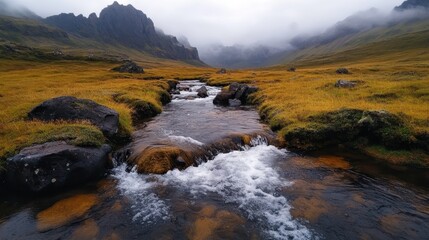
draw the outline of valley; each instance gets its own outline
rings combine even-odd
[[[393,10],[397,14],[418,8],[416,17],[351,31],[330,39],[347,19],[320,35],[303,39],[299,48],[256,58],[264,67],[254,67],[253,59],[220,60],[218,68],[201,61],[197,48],[159,30],[146,14],[132,6],[114,2],[96,15],[61,14],[43,18],[29,11],[0,12],[0,168],[0,239],[355,239],[425,239],[429,232],[429,173],[429,28],[425,2],[409,0]]]

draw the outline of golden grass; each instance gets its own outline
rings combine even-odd
[[[115,101],[113,96],[121,95],[123,102],[142,101],[150,103],[159,109],[163,108],[159,97],[168,85],[164,80],[189,76],[202,73],[208,69],[197,68],[171,61],[160,62],[158,69],[151,69],[155,64],[147,69],[145,74],[121,74],[109,70],[118,64],[113,63],[76,61],[59,61],[43,62],[12,60],[0,60],[0,159],[10,156],[22,148],[31,144],[53,140],[68,140],[77,145],[99,145],[105,141],[99,130],[85,122],[69,123],[65,122],[47,123],[36,121],[27,121],[26,117],[28,112],[37,105],[50,98],[67,95],[94,100],[98,103],[116,110],[120,116],[120,123],[122,131],[129,133],[133,131],[132,118],[132,105]],[[162,76],[163,80],[143,80],[144,77]]]
[[[216,74],[217,69],[195,67],[175,61],[150,58],[139,58],[139,62],[145,69],[146,74],[120,74],[109,70],[118,64],[102,62],[70,61],[50,61],[43,62],[12,60],[0,60],[0,146],[0,159],[10,156],[22,148],[34,143],[65,138],[76,144],[98,145],[104,142],[98,129],[85,123],[46,123],[26,120],[26,114],[34,107],[49,98],[66,95],[90,99],[119,111],[121,128],[126,133],[133,131],[132,118],[132,102],[143,101],[151,104],[160,112],[162,108],[160,97],[167,87],[166,79],[190,79],[199,78],[208,80],[209,84],[225,85],[234,82],[243,82],[257,85],[261,90],[253,96],[262,116],[266,118],[270,126],[280,130],[290,126],[307,125],[308,117],[324,112],[333,111],[343,108],[353,108],[367,110],[386,110],[392,113],[401,115],[415,131],[429,132],[429,52],[418,49],[395,53],[391,52],[371,58],[358,58],[348,61],[342,59],[346,57],[329,59],[324,63],[320,61],[300,65],[296,72],[287,72],[288,66],[278,66],[270,68],[251,70],[234,70],[224,74]],[[339,89],[334,87],[334,83],[339,79],[364,81],[353,89]],[[346,67],[353,73],[349,75],[339,75],[334,72],[338,67]]]
[[[404,62],[399,60],[381,62],[377,61],[372,62],[349,64],[344,66],[341,64],[305,67],[299,69],[295,72],[288,72],[286,65],[267,69],[240,71],[233,71],[225,75],[213,75],[208,82],[214,84],[224,84],[236,81],[250,83],[256,85],[262,89],[253,97],[259,104],[260,115],[266,116],[271,126],[283,128],[288,125],[299,125],[304,123],[308,117],[319,113],[337,110],[343,108],[351,108],[367,110],[386,110],[392,113],[401,115],[418,131],[429,131],[429,61]],[[335,82],[341,79],[348,80],[359,80],[364,82],[353,89],[342,89],[334,87]],[[339,75],[334,72],[338,67],[346,67],[353,73],[348,75]]]

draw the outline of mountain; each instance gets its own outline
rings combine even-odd
[[[87,18],[81,15],[76,16],[73,14],[61,14],[44,19],[45,23],[81,37],[87,38],[109,44],[117,44],[147,52],[158,57],[180,60],[194,60],[199,61],[199,57],[197,49],[192,47],[188,47],[178,41],[176,37],[166,35],[156,30],[153,22],[141,11],[136,9],[131,5],[125,6],[115,2],[102,10],[99,17],[94,13]]]
[[[408,0],[401,5],[395,8],[388,14],[383,14],[374,8],[369,10],[357,13],[339,22],[321,34],[313,36],[301,36],[297,37],[290,42],[294,49],[286,51],[270,61],[269,62],[276,64],[303,65],[324,62],[333,62],[333,59],[345,61],[357,60],[365,58],[371,55],[370,53],[389,54],[393,52],[402,52],[405,48],[400,46],[407,46],[407,52],[411,49],[421,49],[429,46],[427,39],[427,33],[429,30],[429,9],[424,7],[427,5],[427,0],[423,1],[417,0]],[[414,45],[407,44],[414,41]]]
[[[415,9],[416,8],[429,8],[429,1],[427,0],[408,0],[404,2],[399,6],[397,8],[396,6],[395,10]]]

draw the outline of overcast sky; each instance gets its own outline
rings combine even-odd
[[[356,12],[374,7],[384,12],[389,12],[394,6],[398,5],[405,0],[272,0],[117,0],[122,4],[131,4],[146,13],[154,22],[155,26],[167,33],[178,36],[186,36],[192,45],[202,47],[209,44],[218,43],[226,45],[240,44],[244,45],[278,43],[287,38],[293,37],[298,34],[319,32],[350,15]],[[93,12],[99,14],[102,8],[113,3],[114,0],[9,0],[15,3],[23,5],[43,17],[57,14],[62,12],[88,15]]]

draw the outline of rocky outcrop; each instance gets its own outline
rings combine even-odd
[[[98,104],[92,100],[75,98],[70,96],[65,96],[61,97],[55,98],[46,101],[36,107],[27,115],[30,120],[35,119],[45,121],[51,121],[64,120],[68,121],[87,120],[102,130],[105,135],[110,137],[114,135],[118,132],[119,124],[119,114],[114,110]]]
[[[125,61],[122,65],[114,68],[112,70],[117,72],[126,73],[144,73],[144,69],[136,63],[132,61]]]
[[[208,91],[206,87],[204,86],[202,87],[201,88],[197,90],[197,96],[201,98],[205,98],[208,97]]]
[[[302,150],[304,151],[321,149],[332,146],[345,145],[351,145],[356,146],[360,145],[373,144],[383,146],[389,149],[409,149],[416,145],[416,140],[412,132],[399,117],[386,111],[366,111],[354,109],[344,109],[338,111],[330,112],[311,117],[307,120],[306,125],[295,126],[289,126],[284,136],[287,147],[294,150]]]
[[[213,101],[214,105],[229,106],[239,106],[243,104],[247,104],[249,95],[258,91],[258,88],[253,86],[249,86],[245,84],[233,83],[226,89],[224,89],[217,95]]]
[[[129,47],[148,52],[158,57],[182,60],[194,60],[199,61],[198,50],[195,48],[185,46],[178,41],[176,37],[166,35],[156,30],[154,24],[151,19],[146,16],[143,12],[136,9],[131,5],[125,6],[115,2],[113,4],[103,9],[98,17],[93,13],[87,18],[81,15],[77,16],[73,14],[62,14],[46,18],[44,21],[51,25],[80,36],[111,44],[120,44]]]
[[[339,74],[350,74],[349,70],[345,68],[340,68],[336,70],[336,73]]]
[[[10,189],[25,193],[38,193],[50,191],[60,190],[65,187],[74,186],[84,183],[89,180],[98,178],[104,176],[106,169],[109,165],[109,154],[111,150],[110,146],[104,145],[99,148],[87,148],[70,145],[62,141],[51,142],[33,146],[22,149],[19,154],[11,158],[7,159],[6,174],[6,179],[7,185]]]
[[[424,8],[429,9],[429,1],[425,0],[408,0],[404,2],[399,6],[395,7],[396,12],[397,11],[401,11],[411,9],[421,8],[422,9]]]
[[[334,86],[338,88],[353,88],[358,84],[354,81],[342,80],[338,80],[335,84]]]

